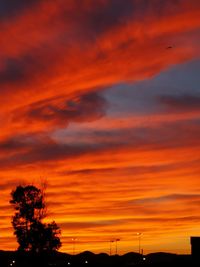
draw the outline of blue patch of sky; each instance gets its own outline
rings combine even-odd
[[[182,95],[200,96],[200,60],[196,60],[185,64],[177,65],[166,71],[162,72],[156,76],[150,79],[131,84],[119,84],[114,86],[108,90],[104,91],[103,95],[109,103],[109,108],[107,112],[108,116],[124,116],[125,113],[132,114],[142,115],[157,112],[162,108],[161,103],[159,103],[158,98],[160,96],[184,96]]]

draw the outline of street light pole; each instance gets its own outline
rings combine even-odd
[[[77,238],[72,238],[73,244],[73,255],[75,255],[75,246]]]
[[[112,254],[112,243],[115,241],[111,240],[110,240],[110,257]]]
[[[138,245],[138,249],[140,255],[141,253],[140,254],[141,250],[141,237],[142,233],[137,233],[138,239],[139,244]]]
[[[115,239],[116,244],[116,256],[118,251],[117,250],[118,249],[117,246],[117,242],[121,240],[119,239]]]

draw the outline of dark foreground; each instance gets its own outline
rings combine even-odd
[[[154,253],[146,255],[141,255],[137,253],[128,253],[122,256],[114,255],[116,256],[110,256],[104,253],[98,254],[94,254],[90,252],[84,252],[74,256],[65,253],[61,253],[55,252],[50,254],[46,253],[41,255],[36,254],[13,252],[0,251],[0,266],[3,267],[46,267],[55,266],[62,267],[66,266],[71,267],[122,267],[132,267],[130,266],[139,267],[175,267],[179,266],[186,267],[200,267],[200,261],[198,258],[194,259],[189,255],[179,255],[167,253]]]

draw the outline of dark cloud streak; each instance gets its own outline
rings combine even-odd
[[[71,144],[67,143],[58,142],[45,135],[30,135],[18,137],[17,139],[10,139],[3,141],[0,145],[2,152],[7,150],[17,152],[9,157],[0,159],[0,166],[5,167],[43,162],[66,160],[71,158],[78,157],[88,154],[92,155],[92,154],[110,151],[116,151],[125,149],[142,150],[147,151],[153,149],[153,150],[170,149],[182,147],[195,147],[200,146],[199,140],[200,126],[196,121],[186,121],[188,122],[176,123],[170,123],[157,127],[120,130],[121,129],[110,131],[97,131],[92,134],[90,142],[87,142],[82,139],[80,134]],[[181,132],[182,133],[177,139],[177,133]]]
[[[33,6],[38,4],[39,3],[43,1],[44,0],[1,0],[0,5],[0,21],[4,19],[9,19],[11,18],[19,15],[28,9],[32,8]]]
[[[165,95],[158,97],[158,102],[169,110],[175,111],[176,112],[180,112],[180,111],[184,112],[187,111],[200,110],[200,95],[193,95],[185,94],[183,95],[173,95],[175,96],[169,95]]]
[[[33,121],[33,120],[49,122],[53,122],[57,125],[67,124],[71,121],[77,122],[90,121],[95,120],[105,115],[107,104],[106,100],[100,94],[93,92],[78,96],[69,100],[63,100],[59,102],[53,101],[47,101],[41,104],[33,104],[30,108],[25,115],[26,119]]]

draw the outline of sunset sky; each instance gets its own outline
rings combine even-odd
[[[11,191],[18,185],[32,183],[39,186],[45,181],[48,212],[47,221],[55,220],[62,230],[62,251],[72,253],[72,238],[76,238],[76,253],[86,250],[109,253],[110,240],[119,238],[118,248],[120,254],[132,251],[138,251],[138,232],[142,233],[141,246],[146,253],[159,251],[181,253],[190,253],[190,235],[200,235],[200,0],[13,0],[0,0],[0,7],[0,168],[0,249],[16,249],[18,245],[14,236],[11,221],[14,211],[9,202]]]

